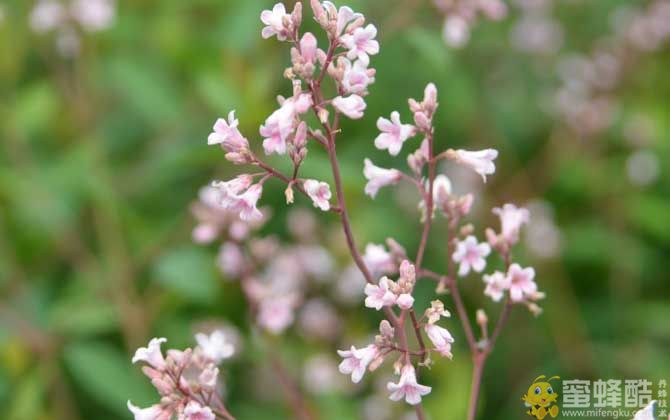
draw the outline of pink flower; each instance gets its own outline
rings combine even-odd
[[[200,385],[207,390],[214,390],[216,387],[218,381],[219,369],[212,364],[208,364],[202,371],[198,377],[199,386]]]
[[[342,86],[347,93],[360,94],[366,92],[368,85],[374,82],[374,70],[369,70],[366,64],[359,60],[352,65],[351,61],[344,57],[343,56],[340,60],[344,67],[342,82]]]
[[[317,45],[317,40],[315,36],[310,32],[306,32],[303,36],[300,41],[300,54],[302,58],[305,63],[314,63],[316,59]]]
[[[368,181],[365,187],[365,193],[374,199],[380,188],[390,185],[394,185],[398,183],[402,176],[401,172],[395,169],[387,169],[375,166],[367,157],[365,160],[364,175]]]
[[[226,338],[224,334],[221,330],[216,330],[209,335],[201,333],[196,334],[195,338],[204,356],[215,364],[219,364],[224,359],[231,357],[235,351],[231,344],[226,342]]]
[[[366,108],[366,104],[362,97],[355,94],[353,94],[345,98],[341,96],[336,97],[331,101],[336,110],[347,116],[348,118],[353,119],[359,119],[363,117],[363,113]]]
[[[402,309],[407,310],[413,307],[414,299],[412,295],[408,293],[403,293],[398,296],[396,303]]]
[[[338,354],[344,359],[339,366],[339,371],[344,374],[351,374],[352,382],[357,383],[362,379],[368,366],[379,354],[379,349],[374,345],[367,345],[369,346],[357,350],[353,345],[349,351],[338,350]]]
[[[165,360],[161,351],[161,343],[167,342],[167,338],[152,338],[147,347],[142,347],[137,349],[131,363],[135,363],[138,361],[143,361],[158,370],[163,370],[165,367]]]
[[[484,294],[490,297],[493,301],[498,302],[502,299],[505,290],[508,290],[510,286],[510,279],[502,272],[497,271],[492,274],[483,276],[483,280],[486,284]]]
[[[169,410],[165,410],[158,404],[154,405],[150,407],[142,409],[138,407],[133,405],[129,400],[127,406],[129,410],[134,416],[134,420],[170,420],[172,414]]]
[[[367,296],[365,300],[365,307],[372,308],[379,310],[385,306],[390,306],[396,303],[397,297],[389,288],[390,284],[390,280],[386,277],[382,277],[379,281],[379,285],[366,284],[364,291]]]
[[[381,150],[387,149],[392,156],[397,156],[402,147],[404,142],[415,134],[415,127],[410,124],[402,124],[398,112],[394,111],[391,114],[391,120],[380,117],[377,122],[377,127],[382,133],[378,135],[375,141],[375,146]]]
[[[246,262],[245,257],[239,245],[229,241],[222,244],[217,257],[217,263],[223,274],[229,277],[234,278],[240,276],[242,273]]]
[[[341,35],[344,31],[349,23],[364,16],[360,13],[355,13],[350,7],[346,6],[341,6],[337,12],[337,16],[336,35]],[[328,2],[324,2],[324,4],[333,4]]]
[[[248,175],[240,175],[229,181],[224,182],[222,181],[216,181],[212,182],[212,187],[218,190],[218,204],[226,209],[230,209],[236,204],[239,199],[239,194],[250,186],[253,181],[252,177]]]
[[[263,216],[257,207],[257,203],[262,193],[263,187],[259,184],[255,184],[250,187],[242,194],[236,197],[235,201],[229,206],[229,209],[236,212],[239,212],[240,219],[247,221],[254,221],[261,220]]]
[[[77,20],[86,31],[94,32],[108,28],[113,22],[115,15],[114,0],[75,0],[71,6],[72,17]]]
[[[414,367],[408,364],[403,367],[400,379],[398,384],[390,382],[387,384],[387,388],[391,393],[389,398],[394,401],[400,401],[403,397],[408,404],[415,405],[421,402],[421,397],[431,392],[431,387],[418,384],[416,380],[416,375]]]
[[[319,208],[324,211],[328,211],[330,209],[330,205],[329,201],[332,195],[328,184],[324,182],[320,182],[316,180],[310,179],[304,182],[304,186],[305,190],[313,202],[314,206]]]
[[[363,257],[365,264],[372,274],[376,277],[381,274],[386,274],[396,272],[396,265],[391,254],[387,252],[383,245],[370,243],[366,245],[364,256]]]
[[[486,179],[486,175],[494,174],[495,170],[495,164],[492,162],[498,157],[498,152],[493,149],[487,149],[479,151],[468,151],[460,149],[455,151],[455,160],[469,167],[482,176],[485,183]]]
[[[443,356],[447,357],[451,359],[453,356],[451,352],[451,346],[454,341],[453,337],[447,329],[438,326],[434,324],[426,324],[424,328],[426,333],[438,352]]]
[[[493,213],[499,216],[501,221],[501,234],[504,241],[511,245],[519,241],[519,234],[521,226],[528,223],[530,215],[528,210],[524,208],[519,208],[514,205],[509,203],[500,208],[494,208]]]
[[[285,40],[288,34],[288,30],[284,25],[284,20],[291,20],[291,15],[286,13],[285,7],[282,3],[278,3],[273,7],[272,11],[268,10],[263,11],[260,16],[261,21],[266,25],[262,30],[262,37],[266,39],[276,34],[278,40],[282,41]]]
[[[259,310],[257,320],[260,325],[272,333],[279,334],[291,325],[295,319],[294,309],[297,303],[297,298],[293,295],[278,296],[273,296],[262,300],[259,305]]]
[[[227,153],[226,158],[235,163],[245,163],[244,153],[249,150],[249,144],[247,139],[242,136],[237,127],[239,122],[234,115],[234,110],[228,114],[228,121],[218,118],[213,127],[213,131],[208,137],[208,145],[219,144]]]
[[[490,254],[491,248],[489,244],[485,242],[479,244],[474,236],[470,235],[463,241],[458,242],[456,249],[453,255],[453,261],[460,264],[458,274],[461,276],[465,276],[470,272],[471,268],[477,272],[482,272],[486,265],[485,257]]]
[[[510,267],[507,274],[510,284],[510,296],[513,302],[517,302],[522,301],[526,297],[534,297],[537,291],[537,286],[534,281],[535,271],[532,267],[523,268],[518,264],[514,263]]]
[[[34,31],[40,33],[49,31],[58,27],[63,23],[66,18],[66,11],[61,3],[54,0],[41,0],[36,3],[30,14],[30,25]]]
[[[286,100],[282,106],[271,114],[266,120],[264,125],[261,126],[259,131],[261,136],[263,136],[263,147],[266,154],[276,153],[282,155],[286,153],[286,140],[293,130],[293,122],[295,110],[293,106],[293,102]]]
[[[458,15],[448,16],[444,23],[443,34],[445,42],[450,46],[456,48],[464,46],[468,41],[470,37],[470,25],[464,18]]]
[[[352,34],[347,34],[341,37],[343,45],[348,49],[347,57],[352,60],[359,58],[366,66],[369,62],[369,55],[376,55],[379,51],[379,43],[374,39],[377,34],[377,30],[375,26],[369,23],[365,28],[356,28]]]
[[[184,416],[184,420],[215,420],[216,417],[212,410],[208,407],[204,407],[195,401],[191,400],[185,407],[183,412]]]

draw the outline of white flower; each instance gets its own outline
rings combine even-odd
[[[184,416],[184,420],[215,420],[216,417],[212,410],[208,407],[204,407],[195,401],[191,400],[185,407],[183,412]]]
[[[341,40],[344,46],[348,49],[347,57],[352,60],[359,58],[366,66],[369,62],[369,55],[376,55],[379,51],[379,43],[374,39],[377,34],[377,30],[375,26],[369,23],[365,28],[356,28],[353,33],[342,36]]]
[[[248,149],[249,147],[248,141],[242,136],[238,129],[239,121],[235,117],[235,111],[233,110],[228,115],[227,121],[221,118],[217,119],[213,127],[213,131],[208,137],[208,145],[221,144],[227,152],[239,152],[243,149]]]
[[[514,263],[510,267],[507,274],[510,284],[510,296],[513,302],[517,302],[522,301],[526,297],[534,297],[537,291],[537,286],[534,281],[535,271],[532,267],[523,268],[518,264]]]
[[[351,119],[359,119],[363,117],[363,113],[366,108],[366,104],[362,97],[355,94],[353,94],[345,98],[345,97],[340,96],[337,97],[332,100],[332,103],[336,110],[337,110],[346,116]]]
[[[40,0],[33,8],[30,15],[30,25],[34,31],[40,33],[49,31],[58,27],[63,23],[66,17],[66,12],[63,6],[59,2],[52,0]]]
[[[396,303],[397,297],[389,288],[390,284],[390,280],[386,277],[382,277],[379,281],[379,285],[366,284],[364,291],[367,296],[365,300],[365,307],[372,308],[379,310],[385,306],[390,306]]]
[[[330,205],[329,201],[332,195],[330,188],[328,184],[324,182],[320,182],[316,180],[310,179],[304,182],[304,186],[305,190],[313,202],[314,206],[319,208],[324,211],[328,211],[330,209]]]
[[[377,122],[377,127],[382,133],[378,135],[374,142],[376,147],[381,150],[387,149],[392,156],[398,155],[405,141],[415,134],[415,127],[410,124],[401,124],[399,113],[396,111],[391,112],[391,120],[380,117]]]
[[[169,420],[172,414],[168,411],[163,409],[160,405],[157,404],[147,408],[142,409],[138,407],[133,405],[129,400],[127,406],[129,410],[134,416],[134,420]]]
[[[486,284],[484,294],[490,297],[493,301],[497,302],[501,300],[503,296],[505,290],[508,290],[510,286],[510,281],[508,277],[502,272],[497,271],[492,274],[483,276],[483,280]]]
[[[509,203],[500,208],[493,208],[493,213],[499,216],[501,221],[501,234],[504,241],[511,245],[519,241],[519,233],[522,225],[527,224],[529,221],[530,215],[528,210],[524,208],[519,208],[514,205]]]
[[[234,354],[234,347],[229,343],[226,342],[226,338],[224,334],[221,330],[216,330],[209,335],[203,333],[199,333],[194,336],[201,350],[203,355],[215,363],[218,364],[224,359],[228,358]]]
[[[403,397],[408,404],[415,405],[421,402],[421,397],[431,392],[431,387],[418,384],[416,380],[416,376],[414,367],[408,364],[403,367],[400,379],[398,384],[390,382],[387,384],[387,388],[391,393],[389,398],[394,401],[400,401]]]
[[[438,352],[443,356],[447,357],[451,359],[453,356],[451,352],[451,346],[454,341],[453,337],[447,329],[438,326],[430,323],[425,325],[424,330],[425,328],[426,333]]]
[[[249,175],[240,175],[229,181],[216,181],[212,182],[212,186],[218,194],[218,196],[213,195],[212,193],[211,198],[215,197],[218,202],[217,204],[226,209],[230,209],[236,204],[239,199],[239,195],[250,186],[253,180]]]
[[[339,371],[344,374],[351,374],[352,382],[357,383],[362,379],[369,363],[377,357],[379,353],[379,349],[374,345],[369,345],[360,349],[356,349],[353,345],[349,351],[338,350],[338,354],[344,359],[339,366]]]
[[[483,180],[486,181],[486,176],[495,173],[495,164],[492,162],[498,157],[498,152],[494,149],[486,149],[479,151],[468,151],[460,149],[455,151],[454,156],[455,160],[469,167],[482,176]]]
[[[152,338],[147,347],[138,348],[132,360],[132,364],[138,361],[142,361],[150,365],[157,370],[163,370],[165,367],[165,360],[161,351],[161,343],[167,342],[167,338]]]
[[[489,255],[491,250],[489,243],[478,243],[476,238],[471,235],[464,240],[457,243],[457,246],[452,258],[455,263],[460,263],[458,274],[461,276],[465,276],[470,272],[471,268],[477,272],[482,272],[486,265],[486,261],[485,257]]]
[[[276,34],[278,40],[282,41],[286,39],[288,32],[284,25],[284,19],[291,19],[290,15],[286,13],[285,7],[282,3],[278,3],[273,7],[272,11],[268,10],[263,11],[260,16],[261,21],[266,25],[262,30],[262,37],[266,39]]]
[[[365,193],[374,199],[380,187],[397,184],[401,178],[402,174],[397,169],[387,169],[375,166],[367,157],[365,160],[364,175],[369,182],[365,185]]]

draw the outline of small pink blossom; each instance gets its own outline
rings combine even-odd
[[[266,155],[274,153],[282,155],[286,153],[286,140],[293,130],[294,108],[289,105],[285,106],[283,105],[271,114],[260,128],[260,135],[264,138],[263,143],[263,147]]]
[[[484,275],[482,280],[486,283],[486,287],[484,291],[484,294],[490,297],[493,301],[498,302],[502,299],[505,290],[508,290],[510,286],[510,281],[508,277],[503,273],[499,271],[495,271],[492,275]]]
[[[226,159],[234,163],[242,164],[247,162],[247,153],[249,149],[249,144],[247,139],[242,136],[238,129],[238,120],[234,117],[234,110],[228,114],[228,121],[218,118],[213,127],[213,131],[208,137],[208,145],[219,144],[227,152]]]
[[[401,309],[406,310],[411,309],[413,305],[414,301],[414,299],[412,295],[408,293],[403,293],[398,296],[398,297],[396,301],[397,304]]]
[[[204,407],[195,401],[191,400],[185,407],[183,412],[184,420],[215,420],[216,417],[212,410],[208,407]]]
[[[129,400],[127,403],[128,410],[133,414],[135,420],[169,420],[172,416],[172,412],[168,410],[163,409],[160,404],[153,405],[147,408],[142,409],[138,407],[133,405]]]
[[[161,351],[161,343],[167,342],[167,338],[152,338],[147,347],[138,348],[132,359],[132,363],[142,361],[150,365],[156,369],[161,370],[165,369],[165,360]]]
[[[216,388],[218,381],[219,369],[212,364],[208,364],[201,372],[198,377],[198,381],[200,385],[204,388],[208,390],[213,390]]]
[[[383,245],[370,243],[366,245],[364,256],[363,257],[365,264],[372,274],[376,277],[379,275],[392,273],[396,271],[396,265],[391,254],[387,251]]]
[[[304,186],[305,190],[313,202],[314,206],[319,208],[324,211],[328,211],[330,209],[330,205],[329,201],[332,195],[329,185],[327,183],[318,181],[317,180],[309,179],[304,182]]]
[[[417,383],[415,370],[413,366],[407,363],[402,369],[400,380],[397,384],[390,382],[387,384],[387,388],[391,393],[389,398],[394,401],[398,401],[404,398],[407,403],[411,405],[415,405],[421,402],[421,397],[430,393],[431,391],[431,387],[422,385]]]
[[[238,196],[229,208],[230,210],[238,212],[241,220],[248,221],[254,221],[261,220],[263,216],[262,212],[257,207],[257,203],[262,193],[263,187],[259,184],[255,184],[248,188],[246,192]]]
[[[470,37],[470,25],[464,18],[458,15],[446,17],[443,28],[443,36],[446,43],[450,46],[456,48],[464,46],[468,41]]]
[[[426,333],[438,352],[443,356],[448,357],[450,360],[453,356],[451,352],[451,347],[454,340],[452,336],[448,330],[435,324],[429,324],[431,323],[425,325],[424,330],[425,328]]]
[[[537,290],[537,286],[534,281],[535,271],[532,267],[523,268],[518,264],[514,263],[510,267],[507,274],[510,284],[510,298],[515,302],[520,302],[526,297],[533,298],[536,294]]]
[[[402,176],[401,172],[395,169],[387,169],[375,166],[367,157],[365,160],[364,175],[368,181],[365,187],[365,193],[374,199],[380,188],[390,185],[394,185],[398,183]]]
[[[234,353],[234,349],[233,345],[227,342],[224,333],[220,330],[215,330],[209,335],[202,333],[195,334],[195,338],[202,353],[205,357],[213,362],[213,363],[218,364],[224,359],[231,357]]]
[[[379,310],[383,307],[395,304],[397,299],[396,295],[389,289],[390,285],[390,280],[386,277],[382,277],[379,281],[379,285],[366,284],[365,289],[365,293],[367,296],[365,300],[365,307],[372,308]]]
[[[239,245],[228,240],[227,242],[223,243],[219,251],[217,258],[217,264],[224,275],[233,278],[240,276],[244,269],[246,261],[243,253]]]
[[[494,208],[493,213],[499,216],[501,221],[501,234],[502,238],[507,244],[512,245],[518,242],[521,226],[528,223],[530,218],[529,210],[517,207],[513,204],[507,203],[501,208]]]
[[[273,296],[262,300],[259,305],[259,310],[257,320],[260,325],[272,333],[279,334],[291,325],[294,321],[295,317],[294,310],[297,303],[297,298],[293,295],[286,295],[277,297]]]
[[[112,23],[116,15],[114,0],[75,0],[71,6],[71,11],[72,17],[78,21],[84,30],[92,32],[99,31],[108,28]]]
[[[66,20],[66,11],[62,4],[54,0],[41,0],[36,3],[31,12],[30,17],[30,25],[35,32],[41,33],[49,31],[58,27]]]
[[[392,156],[396,156],[402,148],[404,142],[415,134],[415,127],[410,124],[401,124],[399,113],[396,111],[391,112],[391,120],[380,117],[377,122],[377,127],[382,133],[377,136],[374,143],[377,148],[381,150],[387,149]]]
[[[302,37],[300,41],[300,54],[305,63],[314,63],[316,59],[317,45],[317,40],[315,36],[310,32],[306,32]]]
[[[346,116],[351,119],[359,119],[363,117],[366,104],[362,97],[355,94],[352,94],[347,97],[338,96],[331,101],[336,110],[340,112]]]
[[[359,58],[366,66],[369,62],[369,55],[376,55],[379,51],[379,43],[374,39],[377,34],[377,30],[375,26],[369,23],[365,28],[356,28],[352,34],[347,34],[341,37],[342,43],[348,50],[347,57],[352,60]]]
[[[368,86],[375,81],[374,76],[374,70],[367,69],[367,65],[360,60],[356,61],[352,65],[351,61],[344,57],[339,59],[344,68],[342,79],[342,86],[347,93],[360,94],[366,92]]]
[[[368,366],[379,354],[379,349],[374,345],[369,345],[360,349],[356,349],[353,345],[349,351],[338,350],[339,356],[345,359],[339,364],[339,371],[344,374],[351,374],[352,382],[357,383],[362,379]]]
[[[355,13],[350,7],[346,6],[341,6],[337,12],[337,16],[336,35],[341,35],[346,29],[348,24],[364,16],[360,13]],[[328,3],[333,4],[329,2],[324,2],[324,4]]]
[[[278,40],[284,41],[289,34],[288,30],[284,24],[284,20],[291,20],[291,15],[286,13],[285,5],[281,3],[276,3],[272,10],[273,11],[267,10],[262,11],[260,18],[262,22],[266,25],[262,30],[262,37],[266,39],[276,34]]]
[[[453,261],[460,264],[458,274],[461,276],[465,276],[469,273],[471,269],[477,272],[482,272],[486,265],[486,257],[491,253],[491,247],[487,242],[479,243],[475,237],[471,235],[459,242],[453,255]]]
[[[240,175],[229,181],[216,181],[212,182],[212,187],[218,190],[218,204],[225,209],[233,208],[239,199],[239,194],[248,189],[253,181],[252,177],[248,175]]]
[[[498,157],[498,152],[494,149],[486,149],[479,151],[468,151],[460,149],[455,151],[452,155],[456,161],[469,167],[482,176],[483,180],[486,181],[486,176],[495,173],[495,164],[492,162]]]

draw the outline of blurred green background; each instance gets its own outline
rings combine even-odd
[[[230,410],[241,419],[292,418],[275,379],[270,378],[265,390],[255,386],[266,365],[266,347],[251,328],[238,284],[222,281],[215,264],[216,248],[192,244],[189,206],[202,184],[237,173],[217,148],[208,148],[205,140],[215,119],[236,108],[242,131],[260,151],[258,127],[276,106],[274,95],[290,93],[290,84],[280,76],[289,62],[287,45],[260,38],[259,12],[273,3],[259,0],[119,0],[112,27],[89,33],[75,28],[80,44],[77,54],[64,55],[57,45],[58,32],[35,33],[28,24],[33,1],[1,0],[0,37],[0,398],[5,420],[127,419],[126,399],[144,405],[157,398],[129,357],[152,336],[167,336],[171,347],[189,346],[197,323],[224,319],[238,327],[247,351],[224,367]],[[670,53],[667,45],[641,55],[611,91],[618,104],[611,125],[594,136],[581,136],[547,110],[547,102],[560,83],[556,69],[561,57],[572,52],[588,53],[611,29],[611,13],[623,5],[645,7],[646,2],[615,0],[568,1],[554,5],[552,13],[563,29],[563,46],[556,52],[532,55],[514,48],[509,36],[523,13],[512,4],[507,20],[478,22],[465,49],[448,49],[441,36],[442,19],[428,0],[352,0],[348,4],[378,26],[382,52],[371,60],[377,71],[364,120],[346,122],[338,145],[352,218],[360,247],[393,236],[413,254],[418,241],[416,199],[405,189],[383,191],[374,202],[363,194],[362,158],[369,157],[382,167],[399,163],[373,147],[376,118],[396,110],[408,121],[407,97],[420,97],[427,82],[434,81],[439,89],[437,148],[500,149],[496,173],[487,184],[462,178],[479,191],[475,216],[478,237],[497,222],[488,209],[506,202],[535,203],[545,223],[514,255],[521,263],[536,266],[538,286],[547,293],[543,315],[536,319],[521,308],[516,310],[485,372],[481,418],[505,419],[522,417],[521,397],[532,380],[540,374],[582,379],[647,378],[654,381],[670,375],[670,308],[668,304],[670,247]],[[422,379],[434,388],[425,405],[432,419],[464,419],[470,378],[470,362],[460,324],[454,319],[447,322],[457,341],[454,361],[440,360]],[[334,343],[310,341],[292,329],[273,343],[298,381],[303,375],[302,359],[316,352],[328,354],[375,330],[380,315],[359,305],[347,310],[344,337]],[[323,419],[361,418],[375,387],[374,373],[363,387],[306,395]],[[262,232],[286,236],[283,186],[271,181],[261,202],[274,206],[273,219]],[[483,307],[496,319],[498,308],[482,296],[482,285],[473,277],[462,284],[469,310]],[[431,236],[426,266],[444,270],[443,224]],[[326,156],[311,149],[303,175],[330,181]],[[653,176],[636,183],[634,155],[642,151],[642,171],[654,166]],[[337,221],[332,214],[317,214],[327,231],[337,232]],[[433,284],[419,286],[418,299],[423,305],[433,298]],[[341,268],[350,262],[340,243],[333,252]],[[633,122],[644,120],[645,133],[630,134]],[[406,406],[394,405],[394,419],[406,413]],[[301,196],[295,205],[312,208]],[[286,161],[279,158],[272,163],[286,169]],[[643,143],[629,141],[638,134]]]

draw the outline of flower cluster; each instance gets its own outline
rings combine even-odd
[[[443,36],[446,43],[450,46],[456,48],[463,47],[470,39],[471,28],[476,24],[478,19],[482,16],[488,19],[496,21],[503,19],[507,16],[507,5],[501,0],[434,0],[435,5],[445,17],[443,29]]]
[[[394,239],[387,239],[385,245],[369,243],[362,254],[357,247],[345,203],[340,168],[335,146],[342,118],[362,119],[366,108],[365,98],[377,72],[370,67],[371,57],[379,52],[376,27],[348,7],[310,0],[315,21],[325,34],[328,46],[319,48],[319,39],[310,32],[301,33],[303,5],[298,1],[290,13],[281,2],[261,13],[262,36],[289,43],[291,64],[283,73],[291,83],[291,97],[278,97],[278,107],[259,128],[259,142],[249,141],[241,132],[234,111],[216,121],[207,143],[221,147],[228,162],[257,168],[225,181],[216,181],[201,191],[200,201],[191,208],[198,222],[193,234],[195,241],[208,244],[222,237],[219,265],[226,277],[239,279],[257,325],[277,335],[294,323],[298,310],[301,329],[323,336],[337,330],[338,318],[326,300],[308,297],[307,278],[320,282],[332,276],[333,266],[331,255],[313,242],[319,239],[309,232],[316,223],[303,213],[287,224],[298,244],[282,246],[275,237],[255,238],[249,234],[261,227],[268,213],[258,207],[266,181],[273,179],[285,183],[286,204],[294,204],[296,191],[308,198],[316,208],[338,215],[349,251],[359,272],[350,266],[336,283],[346,284],[345,289],[364,290],[365,299],[354,293],[354,300],[383,314],[374,342],[337,351],[342,360],[338,370],[360,383],[367,371],[374,371],[391,358],[397,382],[387,382],[389,400],[408,402],[421,414],[421,398],[431,392],[431,387],[419,383],[420,368],[430,366],[433,352],[451,360],[454,337],[440,322],[451,314],[438,299],[425,308],[413,295],[418,281],[435,280],[438,293],[449,287],[475,361],[481,364],[492,350],[497,334],[484,344],[476,343],[458,287],[459,278],[485,271],[487,258],[494,249],[504,258],[505,273],[497,271],[485,277],[487,294],[500,300],[508,292],[504,312],[520,302],[531,307],[541,296],[534,281],[534,270],[511,262],[511,248],[518,242],[521,226],[529,221],[528,211],[509,204],[493,210],[501,218],[501,231],[486,230],[487,242],[479,243],[473,225],[461,223],[470,213],[474,199],[473,193],[456,194],[447,176],[438,172],[438,163],[445,161],[468,168],[485,182],[496,171],[497,150],[437,149],[433,122],[438,108],[438,90],[431,82],[425,87],[422,99],[408,99],[410,118],[404,118],[398,110],[376,120],[379,134],[371,143],[378,149],[397,157],[405,148],[408,169],[382,168],[364,157],[365,193],[374,199],[382,189],[405,181],[416,189],[421,235],[415,257]],[[169,355],[160,365],[179,367],[167,371],[152,367],[163,378],[168,377],[175,384],[165,388],[171,397],[150,409],[181,413],[198,403],[205,412],[197,418],[211,419],[208,409],[223,413],[223,405],[208,406],[188,392],[204,384],[197,382],[182,390],[178,368],[186,366]],[[423,267],[431,230],[439,216],[447,220],[446,248],[446,260],[445,275]],[[312,144],[327,151],[335,189],[322,180],[300,177],[302,165]],[[466,13],[469,25],[478,11],[500,17],[505,4],[484,0]],[[287,156],[293,170],[287,175],[265,162],[256,150],[262,149],[266,155]],[[210,360],[222,352],[200,350],[192,353]],[[156,341],[152,350],[144,349],[139,358],[149,360],[149,352],[156,361]],[[477,312],[477,321],[484,331],[488,320],[481,310]],[[186,371],[204,371],[209,365],[201,363]],[[411,341],[406,326],[410,321],[415,339]],[[212,346],[213,338],[198,343],[200,347]],[[333,93],[327,96],[322,85],[331,84]],[[507,317],[503,312],[496,331],[500,330]],[[323,377],[331,377],[326,362]]]
[[[115,0],[69,0],[62,2],[58,0],[39,0],[33,8],[30,14],[30,26],[36,33],[43,33],[53,31],[57,31],[57,45],[59,52],[66,56],[72,56],[78,53],[80,45],[80,40],[75,27],[79,27],[87,32],[95,32],[104,30],[111,26],[115,18],[116,10]]]
[[[195,336],[198,345],[193,349],[179,350],[169,349],[164,357],[160,344],[167,342],[165,338],[153,338],[146,347],[139,348],[132,359],[133,363],[140,362],[144,364],[142,371],[149,378],[161,397],[160,402],[147,408],[139,408],[128,401],[128,408],[134,416],[135,420],[169,420],[175,417],[184,420],[213,420],[217,418],[232,418],[218,396],[219,378],[219,365],[223,360],[232,356],[235,350],[227,340],[223,332],[218,330],[208,334],[200,333]]]

